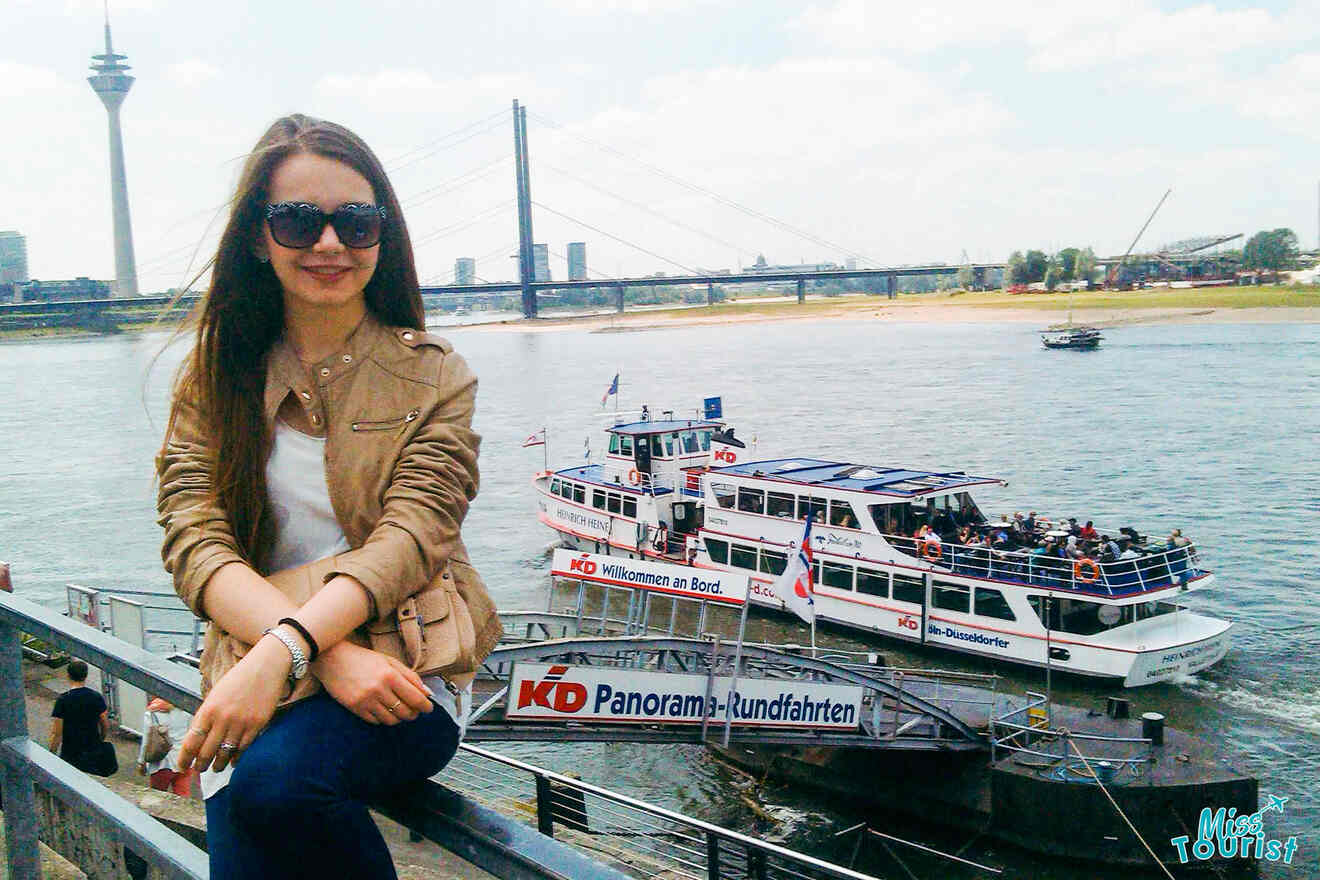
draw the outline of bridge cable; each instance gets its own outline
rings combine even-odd
[[[407,200],[401,200],[402,206],[411,208],[468,185],[491,174],[501,164],[512,158],[512,154],[507,154],[498,159],[468,171],[435,185],[409,195]]]
[[[570,130],[566,127],[540,114],[531,113],[538,121],[597,148],[632,162],[669,181],[703,195],[729,207],[803,238],[882,268],[880,261],[843,246],[834,243],[752,208],[746,206],[700,185],[689,182],[659,167],[629,155],[615,148]]]
[[[756,255],[758,251],[740,246],[700,229],[668,216],[645,205],[627,198],[578,176],[539,160],[537,164],[538,169],[544,168],[555,172],[571,179],[578,183],[652,215],[673,225],[702,236],[733,250],[741,255]]]
[[[627,246],[682,269],[690,275],[702,275],[699,271],[627,240],[614,235],[604,230],[551,208],[539,202],[532,201],[533,205]]]
[[[486,221],[515,203],[516,199],[509,199],[483,210],[463,221],[427,231],[412,240],[412,246],[415,252],[422,245],[431,243],[459,232],[479,223]]]
[[[503,121],[503,117],[512,113],[510,109],[506,108],[493,114],[449,132],[442,136],[394,157],[385,163],[388,171],[394,172],[410,166],[421,159],[463,143],[480,134],[484,133]],[[413,158],[413,154],[436,147],[425,156]],[[458,137],[469,130],[480,127],[480,131],[475,132],[468,136]],[[459,138],[448,144],[440,145],[451,138]]]

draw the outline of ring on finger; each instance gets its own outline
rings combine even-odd
[[[238,746],[234,743],[226,741],[221,743],[218,748],[225,753],[230,753],[237,750]]]
[[[209,733],[209,729],[205,728],[192,728],[188,730],[188,735],[192,735],[205,736]]]
[[[401,705],[402,701],[403,700],[399,699],[391,706],[387,707],[387,711],[393,714],[397,708]]]

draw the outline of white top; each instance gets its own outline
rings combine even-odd
[[[173,708],[169,711],[145,711],[140,746],[137,761],[146,764],[148,776],[162,769],[176,769],[182,742],[189,728],[193,716],[179,709]],[[145,762],[145,754],[147,739],[147,731],[156,724],[165,724],[171,743],[171,750],[161,759],[154,762]]]
[[[276,419],[273,447],[266,466],[267,493],[273,514],[276,535],[270,566],[274,572],[350,550],[350,546],[339,525],[329,496],[324,463],[325,439],[304,434]],[[461,708],[439,676],[422,679],[424,684],[434,692],[437,704],[448,713],[458,726],[461,740],[465,733],[471,702],[471,686],[462,692]],[[222,772],[204,771],[200,775],[203,799],[209,798],[228,784],[232,768],[227,766]]]

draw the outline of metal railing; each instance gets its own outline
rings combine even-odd
[[[751,878],[757,880],[875,880],[865,874],[824,861],[556,773],[466,744],[445,771],[454,787],[498,810],[520,813],[544,835],[554,836],[590,850],[630,877],[649,879],[659,877],[717,880],[721,878]]]
[[[207,878],[209,873],[206,854],[144,812],[31,741],[28,735],[20,632],[28,632],[130,684],[159,695],[188,712],[195,712],[202,702],[194,671],[10,594],[0,593],[0,751],[7,853],[11,880],[39,880],[41,872],[35,790],[40,789],[72,808],[89,823],[104,829],[165,878]],[[391,801],[372,805],[420,834],[497,877],[536,880],[551,878],[618,878],[629,876],[429,780]]]
[[[1140,778],[1154,758],[1153,740],[1145,737],[1121,737],[1098,734],[1085,734],[1051,726],[1049,714],[1049,700],[1046,695],[1028,691],[1029,702],[992,719],[990,726],[990,761],[995,764],[1003,751],[1042,760],[1041,769],[1064,775],[1081,765],[1078,753],[1094,764],[1108,764],[1116,776],[1125,771],[1133,778]],[[1089,781],[1092,776],[1077,769],[1076,778],[1066,781]]]
[[[882,535],[894,549],[931,566],[953,573],[1061,590],[1105,593],[1111,596],[1127,595],[1185,584],[1207,572],[1200,569],[1195,546],[1190,543],[1140,555],[1134,558],[1102,561],[1089,557],[1078,559],[1056,557],[1022,548],[1009,550],[982,546],[971,546],[948,542],[925,542],[913,537]]]

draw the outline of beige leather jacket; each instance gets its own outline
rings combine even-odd
[[[479,437],[471,428],[477,380],[447,340],[423,331],[385,327],[368,314],[340,351],[313,367],[314,382],[283,339],[269,352],[264,400],[265,424],[271,434],[278,409],[290,394],[302,405],[311,424],[327,426],[326,469],[330,500],[351,549],[338,557],[326,580],[341,572],[358,579],[370,595],[373,621],[388,615],[405,599],[423,589],[447,565],[472,616],[479,659],[496,645],[502,632],[494,604],[469,559],[460,535],[462,521],[477,490]],[[210,454],[198,411],[185,401],[158,462],[158,521],[165,531],[162,555],[180,598],[202,620],[204,584],[224,564],[242,561],[227,516],[211,493]],[[234,644],[213,652],[216,638],[237,642],[214,627],[203,659],[204,691],[246,652],[246,645]]]

